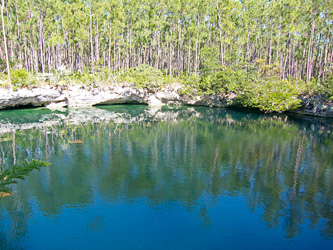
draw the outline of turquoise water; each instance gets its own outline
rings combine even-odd
[[[12,186],[14,194],[0,199],[0,249],[333,249],[333,149],[332,120],[325,120],[287,115],[278,116],[218,109],[182,107],[157,109],[144,106],[103,106],[98,108],[71,109],[63,113],[49,111],[45,109],[0,111],[0,169],[4,169],[34,158],[50,162],[52,166],[31,172],[25,179]]]

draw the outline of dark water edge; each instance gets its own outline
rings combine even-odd
[[[238,107],[229,107],[225,109],[227,110],[234,111],[244,113],[248,113],[259,116],[264,117],[278,118],[283,121],[295,124],[302,126],[306,129],[316,131],[322,130],[329,134],[333,131],[333,118],[327,117],[316,116],[308,114],[309,113],[303,114],[295,113],[291,111],[283,113],[264,113],[258,109]]]
[[[309,129],[316,130],[320,129],[324,130],[328,133],[333,130],[333,118],[298,114],[290,112],[284,113],[264,113],[256,109],[251,108],[235,107],[218,108],[214,107],[210,108],[201,106],[164,106],[157,108],[158,110],[179,109],[189,108],[198,109],[205,108],[203,109],[220,110],[242,113],[254,118],[259,117],[264,117],[281,120],[294,123]],[[81,108],[63,108],[62,112],[57,110],[53,111],[44,107],[24,107],[16,109],[10,109],[0,110],[0,125],[14,125],[28,123],[38,123],[42,120],[46,120],[43,116],[49,115],[48,119],[52,120],[51,116],[55,114],[60,114],[63,116],[68,116],[70,110],[77,110]],[[99,105],[90,108],[91,109],[101,109],[109,107],[116,107],[120,109],[126,110],[126,106],[132,107],[136,106],[142,109],[147,108],[152,109],[156,109],[156,107],[147,107],[147,105],[129,103],[127,104]],[[82,108],[83,109],[90,109],[88,108]]]
[[[333,237],[332,210],[333,157],[332,122],[328,119],[309,119],[289,114],[277,115],[226,109],[197,107],[164,107],[160,109],[143,106],[131,106],[118,105],[81,109],[68,109],[65,113],[49,111],[45,109],[0,112],[0,146],[0,167],[5,168],[31,158],[43,159],[52,163],[51,167],[32,174],[24,181],[15,186],[15,195],[0,199],[0,249],[59,249],[64,248],[127,249],[139,248],[150,249],[268,249],[330,249]],[[61,242],[54,235],[61,237]]]

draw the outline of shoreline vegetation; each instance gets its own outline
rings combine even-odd
[[[3,84],[0,96],[0,109],[35,106],[45,106],[55,110],[60,107],[87,106],[106,104],[137,103],[155,106],[162,105],[184,105],[222,107],[239,107],[256,109],[266,113],[275,112],[295,112],[303,114],[328,117],[333,117],[333,93],[332,84],[315,82],[306,83],[302,81],[280,79],[275,73],[279,70],[273,66],[262,65],[258,64],[258,68],[253,74],[234,70],[225,67],[219,70],[198,76],[193,75],[187,76],[171,77],[164,75],[162,71],[148,65],[140,65],[120,74],[110,76],[103,71],[97,71],[85,74],[72,73],[64,71],[47,75],[53,78],[44,79],[29,73],[24,69],[12,71],[12,89],[4,89],[7,85]],[[50,99],[48,95],[52,96],[52,92],[54,97]],[[44,101],[37,101],[44,98]],[[19,99],[22,94],[22,100]]]
[[[317,115],[320,111],[333,113],[333,57],[331,0],[302,1],[264,0],[239,0],[157,1],[153,0],[133,1],[78,0],[74,1],[49,0],[43,1],[1,0],[2,42],[0,46],[0,88],[16,92],[23,89],[47,88],[58,89],[63,93],[75,85],[90,90],[93,94],[101,88],[129,87],[149,93],[157,92],[168,86],[174,87],[176,94],[193,100],[177,103],[213,106],[212,102],[196,102],[196,99],[219,98],[226,107],[236,105],[260,110],[264,112],[278,112],[308,110],[310,114]]]

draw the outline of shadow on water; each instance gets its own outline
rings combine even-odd
[[[191,211],[196,210],[199,204],[198,216],[206,227],[214,223],[214,217],[210,215],[208,207],[215,207],[222,197],[243,197],[251,210],[263,210],[261,217],[268,227],[273,228],[282,227],[286,237],[293,238],[301,233],[306,221],[313,228],[318,228],[322,237],[330,239],[333,237],[332,199],[333,189],[333,154],[332,125],[331,120],[316,119],[308,120],[298,116],[284,115],[264,115],[254,112],[247,112],[234,110],[185,107],[177,108],[172,107],[152,108],[136,106],[104,106],[96,108],[70,110],[56,123],[44,123],[43,115],[38,112],[36,124],[41,123],[46,126],[26,129],[19,128],[13,132],[0,134],[0,166],[7,169],[15,160],[17,164],[28,158],[44,159],[52,163],[52,167],[32,175],[26,183],[17,187],[16,194],[1,201],[3,208],[10,208],[19,200],[24,214],[31,213],[28,198],[23,190],[30,189],[38,201],[41,211],[51,216],[59,214],[64,207],[77,204],[83,207],[93,203],[97,193],[106,202],[116,204],[124,200],[128,203],[136,202],[140,199],[148,200],[151,208],[174,202]],[[100,216],[91,224],[92,231],[96,229]],[[15,222],[17,215],[8,213]]]
[[[65,115],[69,113],[63,113],[56,111],[52,112],[50,109],[46,108],[26,108],[24,109],[23,109],[0,110],[0,118],[1,124],[21,124],[32,123],[40,121],[47,119],[52,120],[52,116],[53,118],[55,114],[63,114]]]

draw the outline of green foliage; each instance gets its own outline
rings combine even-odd
[[[235,69],[242,68],[239,66],[262,64],[264,73],[265,62],[272,65],[281,60],[281,54],[290,53],[290,57],[284,57],[285,70],[280,74],[282,78],[298,77],[301,72],[303,79],[314,77],[325,79],[322,73],[332,72],[331,46],[330,46],[332,30],[330,13],[331,1],[324,0],[316,1],[300,1],[261,1],[245,0],[211,1],[207,0],[193,1],[188,0],[176,1],[138,1],[104,0],[86,1],[80,0],[62,1],[58,0],[41,1],[6,0],[4,16],[8,41],[10,66],[21,65],[28,68],[30,72],[43,67],[46,73],[46,68],[53,72],[61,63],[69,69],[82,72],[86,68],[101,77],[98,67],[112,69],[114,74],[122,71],[125,66],[136,65],[142,62],[153,66],[157,65],[171,75],[194,72],[204,74],[221,70],[222,65]],[[0,72],[6,72],[6,61],[0,59]],[[309,68],[313,68],[312,75],[308,77],[303,67]],[[313,46],[313,53],[303,53]],[[205,85],[212,79],[204,79]],[[27,41],[30,49],[26,51]],[[315,29],[311,32],[312,24]]]
[[[200,57],[201,59],[199,67],[200,71],[206,73],[218,70],[221,68],[221,63],[220,63],[218,55],[219,55],[219,50],[218,46],[213,46],[211,47],[206,45],[206,46],[203,47],[200,52]]]
[[[57,75],[59,80],[58,85],[68,85],[83,84],[89,86],[94,86],[98,83],[96,82],[100,82],[104,79],[101,76],[100,72],[85,70],[79,72],[75,72],[71,73],[71,72],[65,69],[59,68],[55,75]],[[94,70],[97,70],[97,66],[96,69]]]
[[[18,180],[24,180],[27,175],[34,169],[38,170],[42,168],[42,167],[46,167],[50,165],[51,164],[46,162],[35,160],[30,161],[32,162],[27,163],[23,166],[14,166],[10,169],[6,169],[1,173],[0,174],[0,199],[2,198],[5,193],[12,193],[12,190],[9,185],[18,183]]]
[[[23,84],[26,80],[28,76],[28,72],[23,68],[22,69],[18,69],[11,72],[12,73],[11,75],[12,83],[16,85],[18,85]]]
[[[293,82],[295,82],[299,88],[301,94],[302,93],[304,95],[309,95],[311,96],[320,94],[321,90],[321,85],[316,81],[312,79],[312,81],[308,83],[303,82],[305,81],[299,80],[297,81],[293,80]]]
[[[183,95],[195,95],[202,94],[201,90],[198,88],[200,80],[201,79],[194,74],[190,74],[189,76],[185,75],[182,76],[181,81],[183,87],[180,91],[180,94]]]
[[[299,92],[299,86],[289,81],[280,79],[278,75],[279,73],[279,64],[265,65],[264,61],[260,60],[256,63],[258,63],[257,71],[253,73],[246,73],[245,70],[234,70],[230,68],[224,67],[217,71],[208,73],[198,77],[192,75],[183,81],[184,89],[181,94],[197,95],[210,94],[227,94],[232,93],[236,94],[238,99],[242,105],[249,107],[256,108],[266,112],[279,112],[294,109],[300,106],[302,100],[298,99]]]
[[[75,74],[75,79],[80,81],[82,83],[86,85],[90,85],[89,86],[94,84],[96,80],[95,79],[95,75],[93,73],[89,72],[84,72],[86,73],[79,74]]]
[[[213,94],[217,92],[218,92],[218,87],[219,85],[216,79],[215,75],[212,75],[209,74],[202,76],[198,82],[196,87],[198,88],[199,92],[199,93],[206,94]]]
[[[4,59],[0,59],[0,72],[6,72],[7,70],[6,60]],[[9,62],[9,66],[12,67],[15,65],[15,62],[10,60]]]
[[[291,81],[297,88],[300,95],[314,96],[318,96],[327,101],[333,101],[333,77],[332,75],[328,75],[325,81],[319,81],[313,78],[310,83],[305,83],[304,81],[300,80],[292,79]]]
[[[327,76],[327,79],[323,82],[319,82],[314,79],[308,84],[306,86],[306,91],[311,95],[319,95],[323,97],[328,100],[332,101],[333,99],[333,75]]]
[[[247,107],[258,108],[262,111],[269,112],[281,112],[298,108],[301,104],[301,100],[297,98],[300,93],[298,86],[287,80],[281,80],[279,76],[279,64],[265,65],[265,62],[262,58],[257,61],[257,74],[248,74],[240,90],[239,99],[242,105]],[[238,74],[234,75],[238,77]]]
[[[146,88],[157,88],[162,86],[163,82],[163,72],[155,68],[145,64],[142,64],[138,66],[130,69],[130,70],[126,72],[126,77],[125,75],[123,79],[124,79],[130,82],[133,82],[136,86]]]
[[[210,94],[231,93],[229,92],[238,93],[242,88],[242,86],[245,81],[246,74],[242,71],[235,71],[227,67],[223,67],[223,68],[217,71],[206,73],[199,77],[192,75],[184,79],[182,83],[185,87],[185,91],[183,91],[183,94]]]
[[[240,100],[243,105],[255,108],[258,108],[263,111],[270,112],[278,112],[295,109],[301,105],[301,101],[298,97],[298,92],[296,86],[292,85],[289,81],[285,80],[276,80],[272,79],[266,80],[261,79],[257,81],[248,81],[248,84],[244,86],[243,92],[240,96]]]
[[[36,83],[36,81],[23,67],[22,69],[18,69],[11,71],[11,78],[13,86],[17,87],[18,88],[27,87],[32,85]]]
[[[333,101],[333,74],[329,75],[326,81],[322,83],[322,91],[323,95],[325,95],[326,96],[328,100]]]
[[[2,73],[0,73],[0,87],[3,88],[7,86],[7,75],[6,75]]]
[[[237,93],[242,90],[242,87],[247,80],[246,77],[247,77],[246,72],[242,71],[243,70],[236,71],[225,67],[223,70],[219,71],[216,75],[217,82],[219,82],[220,88],[220,92],[227,93],[234,92],[232,93]]]

